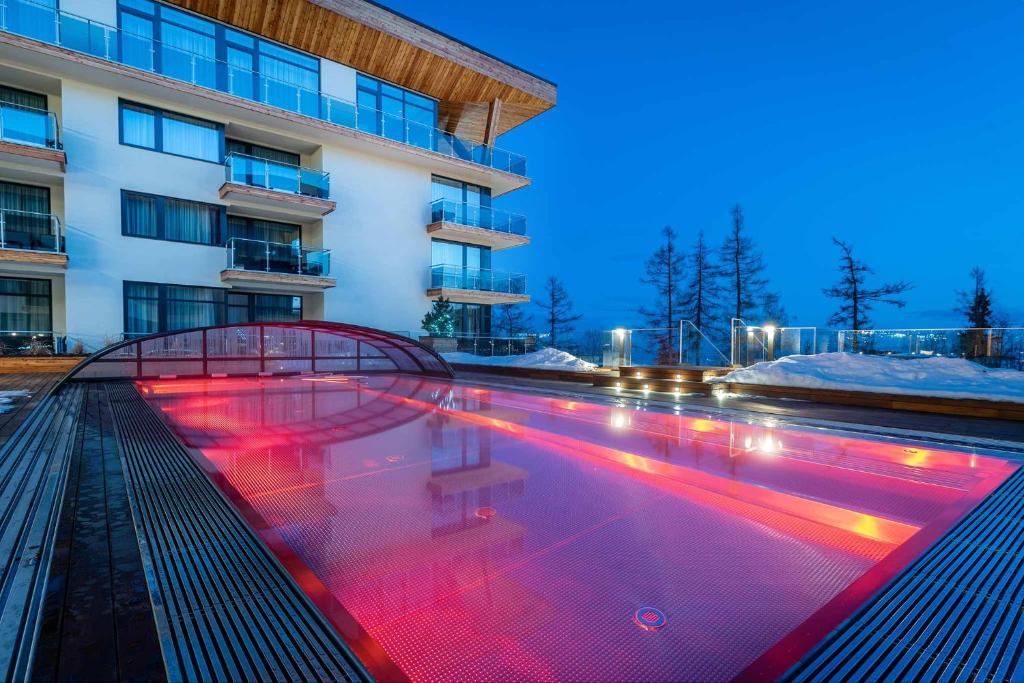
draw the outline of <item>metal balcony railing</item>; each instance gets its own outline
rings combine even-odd
[[[61,223],[57,216],[50,214],[4,209],[0,209],[0,248],[56,253],[64,253],[64,241]]]
[[[431,266],[430,271],[430,288],[443,288],[462,289],[520,295],[526,293],[526,276],[522,274],[478,268],[442,264]]]
[[[305,249],[297,244],[289,244],[234,237],[229,239],[226,246],[227,258],[227,268],[233,270],[257,271],[325,277],[330,274],[330,250]]]
[[[277,79],[209,55],[181,49],[146,36],[90,20],[32,0],[0,0],[0,30],[33,39],[225,93],[431,151],[453,158],[522,176],[526,175],[526,157],[494,147],[463,139],[440,129],[306,87],[298,83]]]
[[[23,106],[10,103],[0,103],[0,139],[10,142],[58,150],[62,149],[58,125],[55,113],[46,110]]]
[[[238,153],[231,153],[226,156],[225,161],[226,181],[251,186],[323,199],[329,198],[329,174],[325,172]]]
[[[468,204],[445,199],[437,199],[431,203],[431,223],[447,222],[470,227],[480,228],[513,235],[526,236],[526,220],[524,216],[489,207]]]

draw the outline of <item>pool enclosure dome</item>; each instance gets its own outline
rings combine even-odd
[[[65,380],[91,380],[278,375],[321,373],[365,374],[395,372],[451,379],[454,374],[449,364],[436,352],[414,340],[397,334],[351,324],[321,321],[230,324],[180,330],[132,338],[107,347],[85,359],[69,372]]]

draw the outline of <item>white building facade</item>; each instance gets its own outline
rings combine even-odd
[[[456,306],[458,334],[491,335],[491,306],[529,301],[524,276],[500,270],[495,252],[528,244],[526,220],[492,206],[492,199],[528,185],[525,159],[497,148],[496,136],[555,104],[555,86],[464,44],[363,0],[338,3],[342,10],[328,10],[304,0],[280,2],[281,15],[238,26],[201,13],[205,2],[136,0],[12,0],[7,0],[0,29],[0,327],[6,350],[44,344],[61,351],[92,349],[121,337],[229,322],[319,319],[347,322],[416,335],[433,298],[446,295]],[[288,43],[317,41],[294,26],[356,26],[320,43],[393,41],[405,64],[372,56],[343,63]],[[435,73],[405,78],[428,59]],[[359,45],[348,45],[345,54],[367,54]]]

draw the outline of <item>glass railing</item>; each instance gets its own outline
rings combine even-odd
[[[53,112],[9,103],[0,103],[0,139],[11,142],[60,150],[62,148],[56,116]]]
[[[468,204],[445,199],[438,199],[431,203],[431,223],[446,222],[472,227],[481,228],[514,235],[524,236],[526,232],[526,216],[511,213],[489,207]]]
[[[211,56],[182,49],[156,40],[77,16],[31,0],[0,0],[0,30],[58,45],[62,47],[261,103],[431,151],[447,156],[522,176],[526,175],[526,157],[490,146],[463,139],[442,130],[376,109],[357,105],[352,101],[308,88],[301,84],[273,78]]]
[[[25,250],[56,253],[64,253],[64,242],[60,222],[57,216],[49,214],[4,209],[0,209],[0,248]]]
[[[435,265],[430,268],[430,288],[452,288],[512,294],[525,294],[526,288],[526,276],[522,274],[478,268],[449,265]]]
[[[330,250],[321,250],[305,249],[296,243],[289,244],[235,237],[227,240],[227,269],[280,273],[326,277],[330,272]]]
[[[239,153],[231,153],[225,158],[226,181],[256,187],[325,199],[329,197],[329,174],[321,171],[264,159]]]

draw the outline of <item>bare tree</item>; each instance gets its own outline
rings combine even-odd
[[[903,308],[906,302],[898,296],[913,288],[910,283],[903,281],[896,281],[872,288],[866,285],[866,276],[874,271],[862,261],[854,257],[851,245],[834,237],[833,242],[841,251],[839,268],[840,278],[836,284],[822,291],[826,296],[840,300],[840,307],[829,319],[829,325],[844,326],[855,331],[863,329],[872,324],[869,315],[875,304],[882,303]],[[854,335],[853,347],[856,352],[858,346],[857,335]]]
[[[574,323],[583,316],[573,313],[573,304],[563,284],[557,277],[552,276],[548,278],[545,290],[545,299],[534,302],[543,309],[543,321],[548,329],[550,346],[556,346],[559,338],[569,336],[575,330]]]
[[[514,337],[523,333],[527,332],[532,325],[532,318],[529,316],[524,307],[519,304],[502,304],[496,308],[496,316],[493,322],[493,326],[499,331],[502,336],[510,337]]]
[[[645,275],[640,282],[654,287],[656,292],[654,308],[641,307],[639,311],[649,327],[664,331],[655,335],[654,340],[657,363],[667,363],[674,355],[676,328],[679,322],[680,292],[685,256],[676,247],[676,232],[667,225],[662,231],[663,242],[645,264]]]
[[[732,223],[731,228],[720,250],[721,273],[731,298],[729,312],[732,317],[741,319],[752,316],[762,308],[767,280],[764,276],[765,265],[761,254],[745,231],[745,222],[742,208],[737,204],[732,211]]]

